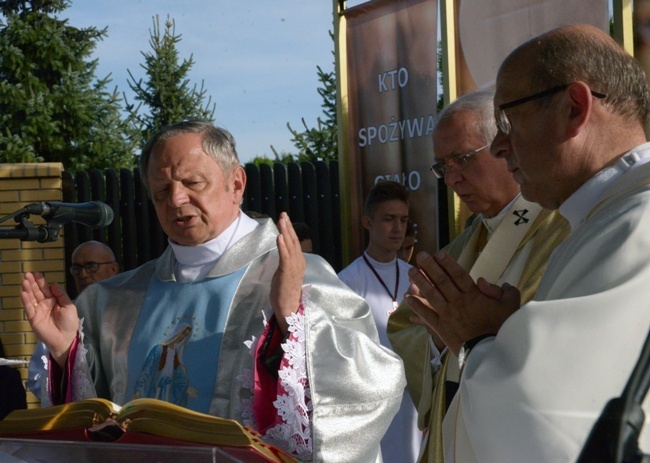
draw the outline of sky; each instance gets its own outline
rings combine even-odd
[[[178,47],[180,60],[192,56],[195,62],[188,77],[200,87],[201,80],[216,106],[215,123],[229,130],[235,138],[241,163],[245,163],[257,156],[273,157],[271,145],[278,151],[295,152],[287,125],[301,132],[303,117],[310,128],[316,126],[318,117],[322,116],[322,99],[318,93],[317,65],[327,72],[333,71],[333,43],[328,32],[333,30],[333,2],[329,0],[251,0],[239,1],[207,0],[71,0],[70,7],[60,14],[76,27],[108,27],[107,36],[97,44],[93,57],[99,60],[96,77],[112,76],[111,89],[114,85],[132,101],[133,94],[128,85],[128,69],[138,79],[146,79],[142,53],[152,51],[149,42],[154,16],[159,15],[162,22],[168,16],[176,22],[176,35],[182,35]]]

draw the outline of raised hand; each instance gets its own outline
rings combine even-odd
[[[76,308],[67,294],[57,283],[48,284],[42,274],[27,272],[22,283],[21,300],[29,322],[34,333],[48,348],[53,358],[60,366],[64,367],[71,346],[77,335],[79,327],[79,321]]]
[[[297,311],[300,305],[303,279],[306,265],[300,243],[287,214],[283,212],[280,217],[277,225],[280,232],[277,238],[277,245],[280,259],[278,268],[273,276],[270,297],[271,305],[274,311],[279,327],[284,335],[289,328],[285,318]]]
[[[413,310],[424,322],[426,326],[434,330],[453,353],[457,355],[463,343],[468,340],[483,334],[497,333],[503,323],[520,305],[519,292],[508,284],[500,288],[489,284],[484,280],[479,282],[480,287],[476,285],[468,273],[464,270],[447,254],[438,251],[434,257],[421,251],[417,257],[418,268],[411,269],[409,273],[411,281],[417,288],[417,295],[413,294],[407,295],[406,299]]]

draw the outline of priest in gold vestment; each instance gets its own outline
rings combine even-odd
[[[482,277],[495,284],[508,283],[520,289],[524,303],[532,297],[546,267],[551,252],[569,233],[568,223],[560,216],[522,198],[505,162],[490,155],[488,148],[497,131],[494,123],[492,91],[479,91],[463,96],[445,108],[438,116],[433,135],[433,143],[436,163],[431,168],[465,203],[476,218],[462,233],[445,248],[474,278]],[[442,462],[442,421],[459,382],[458,358],[447,350],[437,336],[418,324],[408,304],[404,303],[389,318],[388,335],[394,349],[404,360],[409,392],[418,411],[418,425],[425,433],[418,462]]]
[[[494,286],[480,279],[476,282],[450,255],[440,251],[432,256],[422,251],[416,258],[418,269],[410,271],[411,293],[405,297],[412,309],[462,360],[460,385],[443,422],[444,461],[460,463],[534,462],[539,463],[585,463],[622,455],[622,443],[617,432],[602,433],[595,442],[603,447],[585,453],[587,439],[610,399],[623,397],[639,407],[633,410],[640,420],[625,430],[633,438],[624,442],[630,452],[624,461],[635,461],[650,452],[650,397],[641,389],[634,399],[624,394],[629,378],[643,376],[636,366],[650,327],[650,146],[645,131],[650,113],[650,88],[640,65],[608,33],[587,24],[565,25],[528,40],[508,56],[497,73],[494,113],[499,132],[491,144],[491,154],[506,162],[524,197],[549,209],[556,209],[570,223],[571,234],[554,250],[533,298],[521,306],[519,290],[509,285]]]

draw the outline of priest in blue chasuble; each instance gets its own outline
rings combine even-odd
[[[331,267],[317,255],[303,253],[288,216],[283,212],[276,226],[271,219],[251,219],[239,209],[247,180],[230,133],[211,124],[191,121],[168,126],[152,137],[140,156],[140,171],[170,245],[160,258],[85,289],[74,305],[60,286],[48,283],[40,273],[26,273],[21,296],[29,322],[38,338],[48,347],[51,385],[43,396],[45,404],[67,402],[98,396],[122,404],[138,397],[157,397],[201,412],[237,420],[258,430],[266,441],[305,461],[334,462],[380,462],[379,442],[400,404],[405,383],[402,362],[396,355],[379,345],[377,331],[368,305],[339,281]]]

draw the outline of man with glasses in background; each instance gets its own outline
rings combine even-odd
[[[446,462],[561,462],[576,461],[595,422],[608,401],[621,395],[635,366],[650,327],[650,148],[644,130],[650,110],[648,82],[638,62],[624,51],[607,33],[588,25],[566,25],[534,38],[514,50],[499,68],[494,105],[499,131],[490,148],[493,155],[505,162],[525,197],[547,208],[556,209],[570,222],[571,235],[556,248],[533,299],[521,307],[518,290],[510,286],[494,286],[480,280],[477,285],[447,253],[417,255],[418,270],[411,273],[415,293],[406,297],[409,304],[444,341],[451,351],[463,354],[460,386],[442,427]],[[625,430],[638,437],[643,451],[650,451],[650,431],[641,423]],[[597,455],[584,455],[579,461],[608,460],[604,450]]]
[[[119,273],[119,265],[116,261],[113,251],[105,244],[95,241],[88,241],[81,244],[73,251],[72,258],[73,263],[70,268],[70,272],[74,279],[77,292],[80,293],[88,286],[93,283],[102,281]]]
[[[439,112],[433,134],[434,163],[430,170],[449,185],[477,218],[444,250],[456,259],[475,278],[482,277],[495,284],[507,282],[519,288],[525,301],[532,297],[546,267],[551,251],[569,234],[568,224],[561,216],[521,197],[518,184],[514,181],[503,159],[497,159],[491,156],[488,149],[497,132],[493,114],[494,91],[479,91],[464,95]],[[394,349],[404,360],[409,392],[418,410],[418,425],[426,432],[419,462],[442,462],[442,422],[448,407],[458,387],[459,377],[458,358],[453,352],[449,352],[435,331],[426,329],[426,325],[413,312],[405,302],[389,319],[388,335]]]
[[[72,264],[69,269],[74,280],[77,294],[81,292],[92,283],[103,281],[119,273],[120,269],[113,252],[110,247],[103,243],[96,241],[87,241],[76,247],[72,254]],[[46,370],[48,352],[44,344],[39,341],[30,360],[28,371],[27,387],[37,398],[41,399],[41,389],[43,378],[43,374]]]

